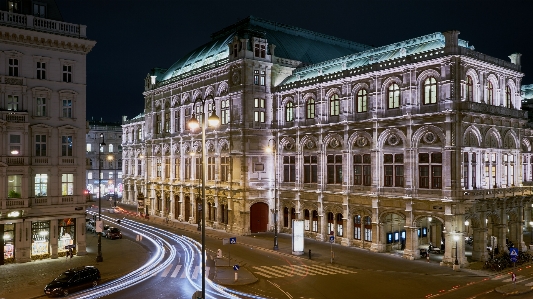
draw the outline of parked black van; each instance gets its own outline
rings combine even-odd
[[[99,282],[101,278],[99,270],[93,266],[87,266],[83,267],[73,268],[64,272],[56,278],[51,282],[45,286],[44,293],[50,297],[55,296],[66,296],[70,293],[74,292],[90,287],[96,286]]]

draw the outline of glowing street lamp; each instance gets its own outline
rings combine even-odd
[[[206,159],[206,139],[205,132],[207,128],[207,123],[208,123],[210,127],[214,127],[218,126],[220,119],[215,113],[214,108],[212,113],[207,122],[205,121],[205,104],[206,102],[204,98],[203,100],[198,100],[201,101],[202,109],[201,115],[202,123],[201,127],[202,139],[202,196],[201,225],[201,230],[202,272],[202,299],[205,299],[205,274],[206,266],[205,231],[205,206],[206,202],[205,197],[205,185],[207,169],[206,170],[207,163],[205,163]],[[193,113],[192,118],[188,121],[189,129],[194,130],[200,128],[200,124],[198,120]]]

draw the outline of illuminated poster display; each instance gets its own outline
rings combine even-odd
[[[295,255],[302,255],[304,252],[304,221],[302,220],[293,220],[292,231],[292,253]]]

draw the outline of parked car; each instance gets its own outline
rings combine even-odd
[[[87,231],[94,232],[95,230],[95,228],[96,224],[94,220],[90,219],[88,220],[86,220],[86,227]]]
[[[109,239],[121,239],[122,237],[122,235],[120,229],[115,227],[110,227],[109,229],[105,231],[105,237]]]
[[[55,296],[66,296],[71,293],[90,287],[96,286],[99,282],[101,278],[99,270],[93,266],[86,266],[84,267],[73,268],[66,271],[61,274],[51,282],[45,286],[44,293],[50,297]]]

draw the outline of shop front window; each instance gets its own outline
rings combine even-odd
[[[75,219],[73,218],[67,218],[59,220],[59,230],[58,251],[59,253],[63,253],[67,252],[68,249],[64,248],[68,245],[74,245],[76,241],[75,238]]]
[[[50,221],[40,221],[38,222],[32,222],[32,249],[31,253],[32,257],[47,257],[49,254],[49,241]]]
[[[3,232],[4,260],[4,262],[12,261],[14,260],[15,231],[15,225],[13,224],[0,224],[0,228]]]

